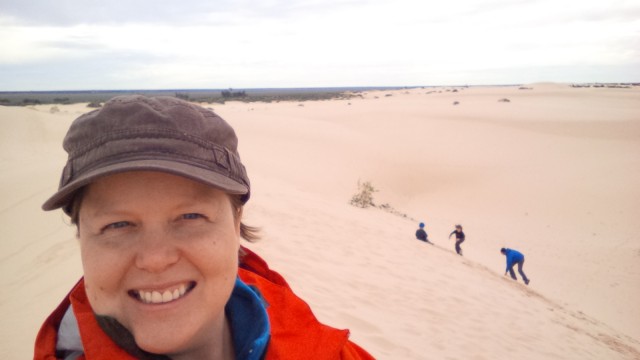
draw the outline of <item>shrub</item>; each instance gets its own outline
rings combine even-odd
[[[366,208],[370,206],[375,206],[373,199],[373,193],[378,191],[373,186],[369,181],[363,182],[358,181],[358,192],[352,196],[350,203],[351,205],[356,206],[362,208]]]
[[[37,105],[41,104],[41,101],[37,99],[30,99],[27,98],[23,99],[23,105]]]
[[[68,104],[70,100],[68,97],[61,97],[59,98],[57,97],[53,99],[54,104],[55,103]]]
[[[247,96],[245,91],[232,91],[234,90],[230,88],[228,91],[226,90],[221,91],[221,94],[223,98],[243,98]]]
[[[188,101],[190,100],[190,97],[188,93],[184,93],[176,92],[175,95],[175,97],[183,100]]]
[[[92,102],[90,102],[87,106],[87,107],[92,108],[98,108],[102,107],[102,104],[100,102],[94,101]]]

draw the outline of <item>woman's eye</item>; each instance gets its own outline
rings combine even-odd
[[[131,225],[129,222],[125,221],[118,221],[120,222],[115,222],[108,225],[103,228],[103,230],[121,229]]]
[[[204,218],[204,216],[200,214],[196,213],[187,213],[189,214],[184,214],[182,215],[182,219],[189,220],[193,220],[197,219]]]

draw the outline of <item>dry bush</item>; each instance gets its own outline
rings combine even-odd
[[[373,193],[379,191],[374,188],[370,181],[362,182],[358,181],[358,192],[352,196],[350,203],[351,205],[356,206],[362,208],[366,208],[370,206],[375,206],[373,199]]]

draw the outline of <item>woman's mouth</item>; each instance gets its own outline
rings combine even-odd
[[[177,300],[189,293],[196,286],[196,282],[186,282],[188,283],[179,284],[172,288],[161,291],[155,290],[131,290],[127,293],[132,297],[146,304],[162,304]]]

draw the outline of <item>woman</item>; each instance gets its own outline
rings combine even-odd
[[[348,340],[348,331],[333,329],[318,322],[306,303],[293,294],[284,279],[255,254],[240,245],[240,238],[256,240],[256,231],[241,222],[243,206],[250,198],[250,183],[237,151],[237,140],[234,130],[212,111],[171,97],[122,96],[112,99],[101,108],[75,119],[65,138],[64,147],[69,155],[58,190],[43,206],[44,211],[62,208],[76,226],[80,245],[84,276],[46,321],[37,337],[34,358],[39,359],[300,359],[371,359],[370,355]]]
[[[455,227],[454,231],[449,235],[449,238],[455,234],[456,238],[455,249],[457,253],[457,254],[462,256],[462,250],[460,245],[465,241],[465,235],[463,231],[462,226],[458,223]]]

